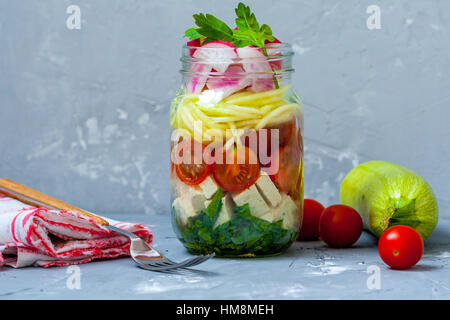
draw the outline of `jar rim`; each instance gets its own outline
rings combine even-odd
[[[186,44],[182,45],[183,52],[180,60],[183,65],[181,72],[186,73],[207,74],[207,72],[192,71],[192,65],[207,65],[213,63],[218,63],[218,64],[226,62],[230,64],[261,63],[283,63],[283,68],[269,73],[283,74],[284,73],[290,73],[294,71],[292,67],[291,58],[294,54],[291,43],[271,43],[266,45],[267,55],[255,56],[250,55],[250,56],[243,58],[238,56],[231,58],[221,54],[216,55],[214,54],[210,57],[194,57],[194,52],[199,49],[208,51],[225,52],[233,49],[237,54],[237,50],[245,48],[253,48],[261,51],[261,48],[252,46],[240,48],[228,47],[206,47],[190,46]],[[217,76],[227,76],[240,77],[250,73],[248,72],[235,72],[232,74],[225,72],[214,72],[213,74]],[[249,72],[255,74],[266,74],[269,72],[256,72]]]

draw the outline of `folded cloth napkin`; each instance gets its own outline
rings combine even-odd
[[[0,194],[0,266],[5,265],[17,268],[31,266],[49,267],[54,266],[63,266],[86,263],[95,259],[114,258],[129,255],[130,242],[128,238],[118,234],[75,212],[52,210],[34,207]],[[152,233],[141,224],[135,224],[117,221],[102,217],[114,226],[134,233],[148,243],[152,241]]]

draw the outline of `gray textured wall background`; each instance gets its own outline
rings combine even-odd
[[[0,176],[12,178],[84,208],[101,213],[115,212],[132,213],[140,212],[168,214],[168,181],[169,103],[179,82],[179,59],[183,31],[193,24],[191,13],[210,12],[231,23],[235,1],[211,0],[42,0],[0,0]],[[368,1],[354,0],[302,1],[298,0],[267,1],[248,1],[261,21],[270,25],[278,38],[294,44],[295,86],[305,105],[305,194],[329,204],[338,201],[339,182],[353,165],[369,159],[384,159],[410,167],[428,180],[438,197],[442,215],[450,216],[450,127],[450,0],[426,0]],[[81,30],[68,30],[66,9],[71,3],[81,6],[82,21]],[[382,30],[368,30],[366,9],[371,3],[381,6]]]

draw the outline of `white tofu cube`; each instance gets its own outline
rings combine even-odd
[[[199,188],[200,188],[207,199],[211,199],[217,191],[218,187],[217,185],[209,175],[200,185],[199,183]]]
[[[275,208],[275,213],[274,215],[278,217],[283,219],[283,223],[282,225],[284,229],[290,229],[299,230],[301,222],[301,218],[299,208],[289,195],[284,194],[281,202],[277,208]]]
[[[171,178],[171,190],[175,190],[177,197],[180,197],[188,193],[191,194],[195,194],[200,193],[204,195],[206,199],[211,199],[217,191],[218,187],[211,177],[207,177],[202,183],[197,186],[191,186],[183,182],[177,178]]]
[[[271,210],[270,212],[266,214],[261,217],[260,218],[269,222],[275,222],[283,218],[279,216],[278,217],[278,212],[276,210],[272,209]]]
[[[232,197],[235,203],[239,206],[241,206],[247,203],[249,204],[251,214],[257,217],[262,217],[270,211],[269,207],[259,192],[255,185],[253,185],[246,190],[239,193],[232,193]]]
[[[173,183],[174,187],[177,197],[180,197],[188,193],[189,193],[189,191],[192,187],[186,184],[176,177],[172,179],[171,178],[171,183]]]
[[[196,211],[192,205],[192,203],[188,197],[179,197],[174,200],[174,201],[172,205],[174,208],[176,216],[183,225],[187,225],[188,218],[196,216],[199,212],[200,211]]]
[[[191,186],[186,184],[177,178],[173,178],[175,179],[171,179],[171,190],[175,189],[176,196],[179,198],[188,199],[192,206],[195,211],[200,211],[205,209],[205,202],[207,199],[203,191],[199,187],[195,186]]]
[[[228,193],[226,196],[222,198],[222,207],[218,217],[215,223],[213,228],[215,228],[220,225],[232,219],[233,219],[235,206],[231,197]]]
[[[203,193],[202,193],[199,191],[193,190],[187,195],[190,197],[190,201],[194,210],[197,212],[204,210],[206,208],[205,205],[206,200],[207,200]]]
[[[299,208],[296,204],[292,199],[292,198],[285,194],[283,194],[282,199],[279,205],[271,210],[270,212],[263,216],[261,218],[270,222],[276,222],[283,219],[282,226],[285,229],[290,229],[299,230],[301,218],[299,214]]]
[[[262,171],[260,176],[256,182],[256,186],[258,190],[263,197],[264,199],[270,206],[275,207],[280,203],[282,199],[280,194],[278,190],[270,178],[268,174]]]

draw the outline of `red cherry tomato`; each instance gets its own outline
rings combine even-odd
[[[270,177],[279,190],[288,193],[296,199],[295,195],[297,192],[298,178],[300,173],[301,153],[296,143],[292,143],[281,148],[274,153],[271,158],[271,166],[267,167],[267,169],[274,168],[278,168],[277,173],[269,173]]]
[[[271,146],[271,142],[272,130],[277,129],[279,130],[279,146],[281,147],[286,145],[291,142],[295,138],[296,130],[296,119],[294,116],[291,120],[265,128],[266,130],[267,128],[267,140],[268,146]]]
[[[302,226],[297,240],[316,240],[319,236],[319,223],[320,217],[325,207],[319,202],[312,199],[304,199],[304,206],[303,208],[304,212]]]
[[[328,207],[323,211],[319,221],[319,234],[322,240],[331,247],[349,247],[357,241],[362,233],[363,223],[361,218],[357,211],[346,205],[339,204],[337,205],[333,205]]]
[[[380,256],[385,263],[394,269],[408,269],[415,265],[421,258],[424,250],[424,246],[423,241],[419,233],[414,229],[408,226],[399,225],[391,227],[384,232],[381,236],[378,243],[378,249]]]
[[[236,146],[231,150],[223,151],[224,164],[216,163],[213,166],[213,174],[214,178],[219,185],[223,189],[230,192],[239,192],[248,188],[254,184],[260,175],[260,169],[257,156],[252,150],[244,146]]]
[[[182,159],[181,163],[175,163],[175,170],[180,180],[187,184],[195,186],[199,184],[205,180],[210,173],[210,165],[206,164],[203,158],[203,153],[205,146],[195,140],[191,139],[192,140],[184,140],[177,144],[174,150],[175,153]],[[195,153],[196,147],[197,149],[202,151],[200,155]],[[190,153],[187,155],[183,155],[186,150]]]
[[[272,148],[272,130],[278,129],[278,146],[282,147],[286,145],[292,141],[296,139],[296,119],[294,116],[291,120],[287,121],[264,128],[260,129],[257,131],[251,131],[241,136],[241,141],[243,145],[250,148],[258,155],[260,151],[270,156],[272,152],[271,148]],[[260,145],[262,144],[266,147],[266,151],[262,151]],[[256,143],[250,141],[255,138]]]

